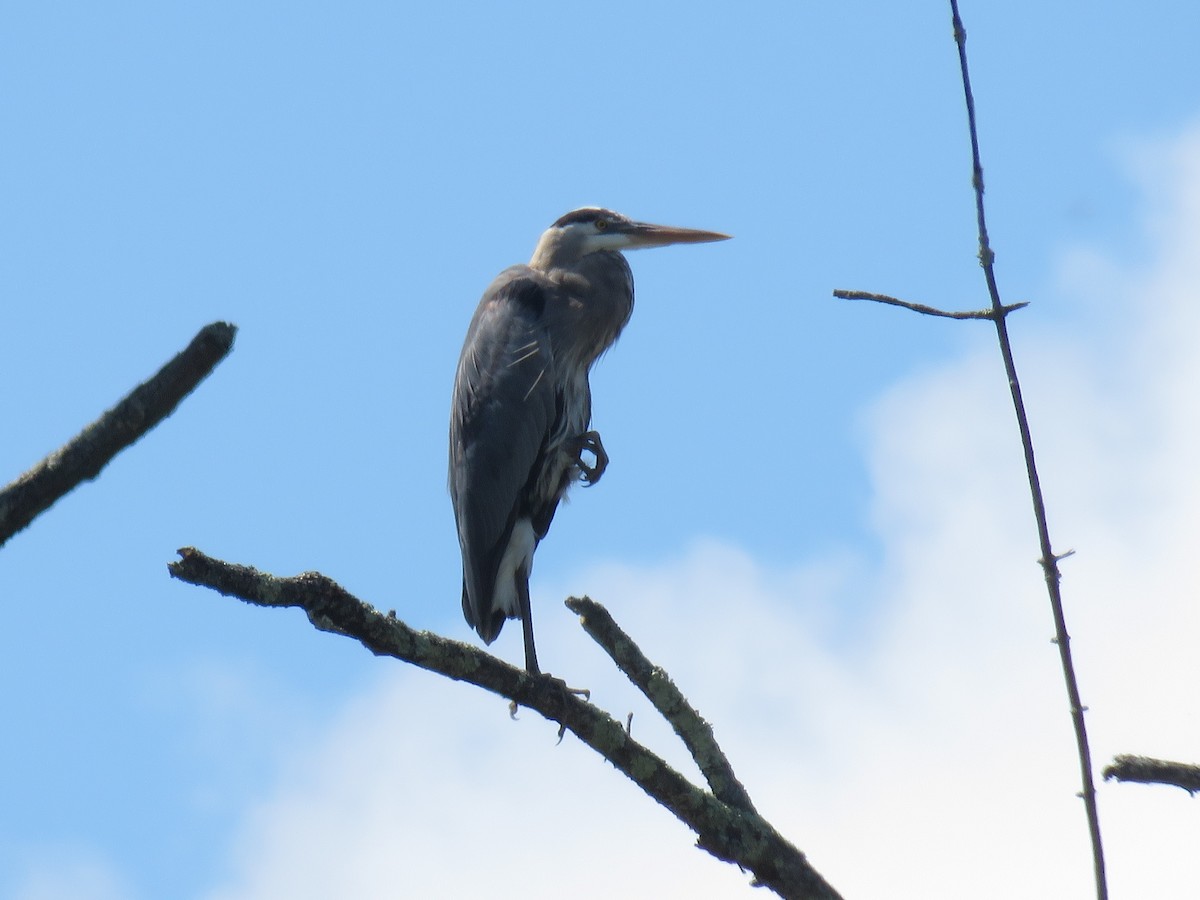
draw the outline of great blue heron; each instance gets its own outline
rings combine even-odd
[[[620,250],[725,240],[725,234],[640,223],[603,208],[582,208],[564,215],[542,234],[529,264],[509,267],[486,289],[469,327],[457,368],[450,421],[449,481],[463,561],[463,613],[488,645],[498,636],[507,617],[522,619],[527,672],[539,675],[533,637],[528,583],[535,549],[547,533],[560,500],[575,480],[595,485],[609,462],[598,433],[589,429],[591,417],[590,367],[615,341],[631,315],[634,299],[632,273]]]

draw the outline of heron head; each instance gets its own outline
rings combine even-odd
[[[578,259],[588,254],[603,251],[620,251],[687,243],[713,242],[729,239],[730,235],[702,230],[659,225],[634,221],[611,210],[594,207],[586,207],[571,211],[559,219],[543,234],[534,257],[534,267],[541,260],[546,267],[567,259]]]

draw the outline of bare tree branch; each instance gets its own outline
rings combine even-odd
[[[758,882],[786,898],[834,900],[840,896],[809,864],[803,854],[751,809],[734,806],[697,787],[629,735],[622,724],[597,707],[569,693],[559,681],[546,677],[533,677],[474,646],[408,627],[392,613],[386,614],[355,598],[326,576],[313,572],[282,578],[211,558],[191,547],[180,550],[180,559],[168,565],[172,577],[262,606],[302,608],[316,628],[353,638],[376,655],[390,656],[453,679],[468,682],[527,707],[564,726],[620,770],[697,834],[699,846],[717,858],[750,870]],[[587,600],[589,617],[601,608]]]
[[[1052,548],[1044,499],[1037,468],[1031,434],[1007,327],[1007,314],[1027,304],[1004,305],[1001,300],[994,269],[995,255],[990,245],[985,214],[983,173],[976,121],[976,114],[966,51],[966,34],[956,0],[950,0],[954,38],[957,46],[971,148],[972,172],[979,246],[978,257],[983,270],[991,306],[989,310],[961,313],[949,312],[879,294],[838,290],[833,293],[842,299],[864,299],[907,308],[924,314],[959,319],[990,319],[994,324],[1009,386],[1023,449],[1041,553],[1039,561],[1047,587],[1055,628],[1054,641],[1058,648],[1074,728],[1084,803],[1091,843],[1094,878],[1098,900],[1106,900],[1108,892],[1091,758],[1084,713],[1073,662],[1061,594],[1059,561],[1068,554],[1056,555]]]
[[[958,320],[971,319],[993,320],[999,315],[1006,315],[1011,312],[1029,306],[1028,301],[1002,306],[999,313],[994,308],[972,311],[947,311],[922,304],[903,300],[887,295],[862,291],[835,289],[832,296],[840,299],[855,300],[865,300],[905,308],[926,315],[949,318]]]
[[[94,479],[119,452],[135,442],[171,413],[231,350],[236,330],[234,325],[218,322],[204,327],[184,350],[177,355],[149,380],[140,385],[63,447],[50,455],[0,491],[0,546],[81,482]]]
[[[1200,766],[1134,755],[1123,754],[1115,757],[1112,764],[1104,769],[1102,774],[1105,780],[1116,780],[1125,782],[1156,783],[1180,787],[1193,796],[1200,788]]]
[[[572,598],[566,601],[567,607],[578,615],[585,630],[609,655],[618,666],[672,726],[697,764],[715,796],[728,805],[751,812],[755,810],[749,795],[734,773],[730,762],[715,740],[711,725],[705,721],[686,699],[665,671],[649,661],[634,641],[619,627],[605,608],[588,597]]]
[[[1058,648],[1076,741],[1082,791],[1091,845],[1095,886],[1098,900],[1107,900],[1108,890],[1091,756],[1082,700],[1074,667],[1062,598],[1059,558],[1052,549],[1044,498],[1037,469],[1032,439],[994,269],[995,255],[991,248],[986,225],[983,172],[977,131],[975,105],[970,80],[966,48],[966,32],[958,10],[957,0],[950,0],[954,34],[958,51],[972,152],[973,182],[979,243],[979,256],[993,310],[996,314],[993,319],[1004,364],[1022,443],[1041,552],[1039,563],[1043,570],[1055,625],[1055,642]]]

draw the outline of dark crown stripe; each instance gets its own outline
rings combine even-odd
[[[610,210],[593,208],[585,208],[571,211],[554,222],[552,227],[564,227],[574,224],[583,224],[593,222],[600,218],[621,220],[622,216]]]

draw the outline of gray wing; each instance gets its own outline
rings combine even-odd
[[[505,619],[492,602],[497,569],[529,490],[531,475],[538,463],[557,413],[552,349],[541,318],[553,284],[525,266],[505,270],[486,291],[471,322],[458,365],[451,412],[449,482],[463,558],[464,578],[463,614],[488,642],[496,636]]]

